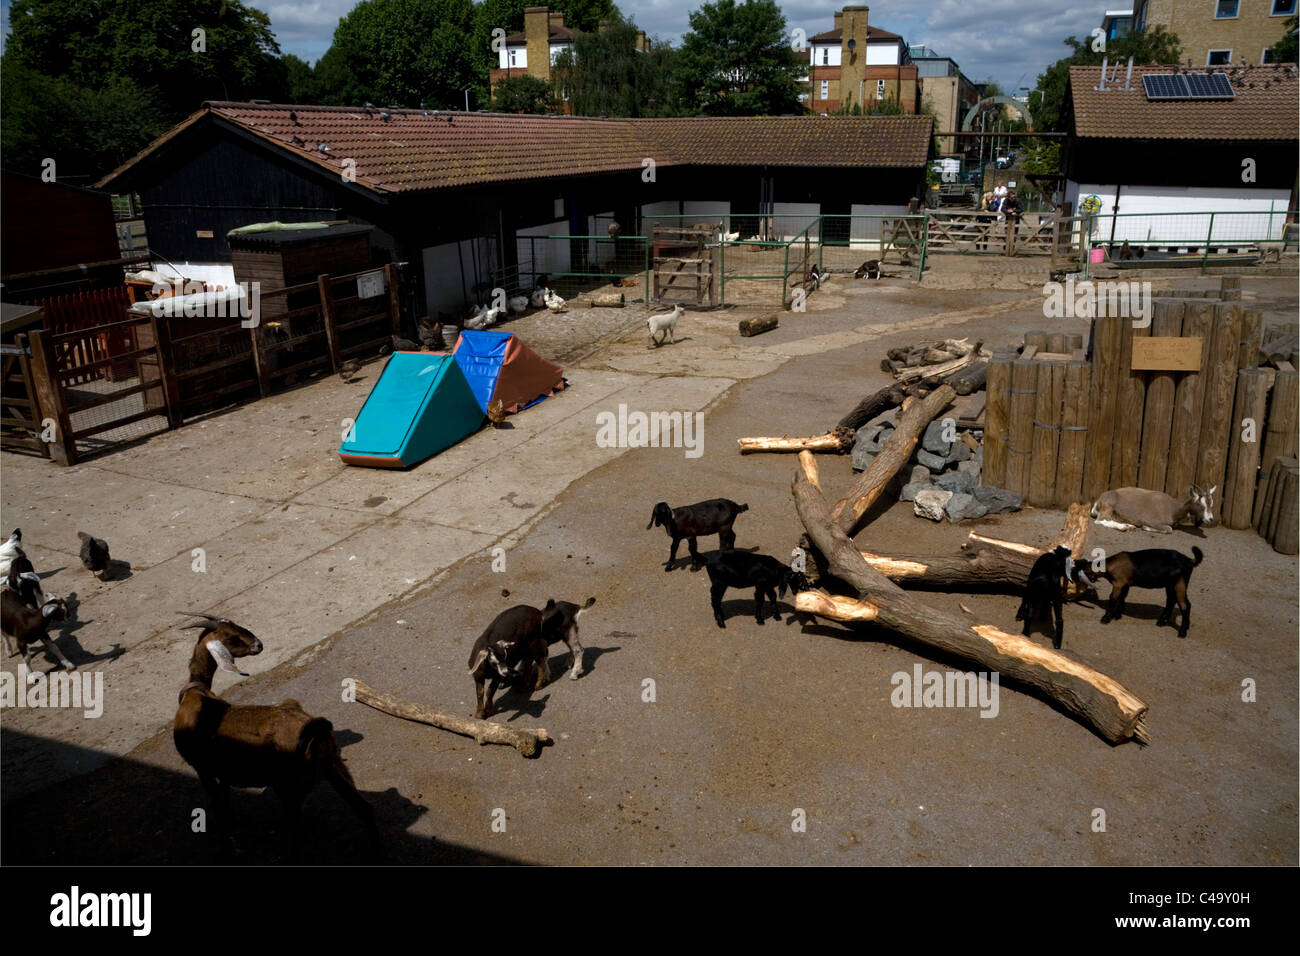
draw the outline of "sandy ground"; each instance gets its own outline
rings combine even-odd
[[[738,545],[787,556],[800,531],[789,496],[793,458],[735,454],[738,435],[821,432],[884,378],[877,365],[885,349],[934,334],[1014,343],[1025,329],[1044,327],[1040,298],[1028,293],[836,282],[811,298],[809,314],[783,316],[780,329],[751,340],[729,335],[738,312],[685,316],[677,344],[650,350],[638,328],[569,367],[573,390],[515,419],[519,434],[483,432],[459,446],[465,468],[437,459],[401,475],[337,468],[322,441],[297,442],[285,417],[305,401],[314,427],[355,399],[331,381],[215,419],[203,444],[212,479],[164,473],[175,442],[199,452],[194,426],[80,469],[42,470],[6,454],[3,527],[21,523],[32,540],[63,540],[110,475],[140,491],[150,480],[207,495],[188,519],[125,500],[102,532],[133,565],[131,577],[101,585],[82,578],[72,549],[42,551],[37,567],[64,567],[46,587],[86,592],[70,655],[125,654],[90,666],[125,674],[100,722],[49,711],[4,711],[3,862],[200,863],[214,859],[212,837],[190,831],[203,792],[173,749],[167,724],[191,639],[152,606],[218,608],[254,628],[268,647],[235,685],[221,674],[216,688],[233,701],[266,703],[292,697],[333,722],[355,779],[374,804],[393,862],[658,863],[1296,864],[1297,860],[1297,564],[1252,534],[1215,527],[1163,536],[1094,529],[1100,547],[1201,547],[1207,558],[1191,580],[1192,628],[1186,641],[1154,623],[1161,596],[1133,591],[1129,617],[1103,627],[1097,606],[1067,606],[1064,649],[1147,700],[1151,746],[1112,746],[1051,704],[1020,687],[1001,685],[996,718],[968,708],[894,708],[892,675],[964,666],[881,630],[753,619],[750,594],[727,594],[728,628],[713,624],[704,572],[664,571],[668,537],[645,526],[655,501],[682,503],[723,494],[751,505],[736,523]],[[568,656],[553,649],[554,682],[526,699],[506,694],[499,722],[546,727],[557,742],[534,761],[342,701],[341,682],[353,676],[395,695],[469,716],[474,688],[463,669],[470,645],[493,615],[514,604],[597,598],[582,627],[589,672],[576,682],[562,675]],[[858,540],[876,552],[951,552],[971,530],[1042,544],[1060,528],[1062,513],[1034,509],[956,526],[929,524],[897,504],[880,512]],[[592,455],[596,411],[629,407],[704,411],[704,455],[653,447]],[[308,862],[365,860],[360,830],[335,794],[322,788],[307,804]],[[287,854],[274,795],[245,792],[235,796],[241,862],[281,862]],[[217,459],[249,459],[250,432],[221,421],[282,429],[288,462],[269,461],[242,490]],[[239,579],[193,595],[187,544],[224,537]],[[1014,595],[937,593],[935,605],[1014,629]],[[1295,320],[1295,280],[1245,279],[1245,298],[1273,321]],[[847,457],[822,460],[828,496],[852,481]],[[268,521],[318,507],[293,533]],[[506,571],[493,572],[491,547],[505,547]],[[1257,684],[1257,701],[1241,701],[1244,679]]]

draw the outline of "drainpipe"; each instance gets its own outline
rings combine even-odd
[[[1110,236],[1110,245],[1113,246],[1115,237],[1117,218],[1120,207],[1119,203],[1122,186],[1117,183],[1115,199],[1113,206],[1112,221],[1112,226]]]

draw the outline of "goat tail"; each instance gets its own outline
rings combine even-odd
[[[1092,519],[1096,520],[1099,516],[1098,502],[1094,502],[1094,503],[1090,511],[1090,515]]]
[[[1199,565],[1203,559],[1203,554],[1199,547],[1193,546],[1192,550],[1194,557],[1192,566],[1194,567]]]
[[[310,763],[329,765],[338,754],[338,747],[333,735],[333,727],[328,719],[321,717],[311,719],[305,726],[300,733],[297,751],[298,755]]]

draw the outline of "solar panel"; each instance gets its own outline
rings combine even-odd
[[[1179,74],[1170,74],[1144,74],[1142,78],[1148,100],[1215,99],[1233,99],[1235,94],[1225,73],[1193,73]]]

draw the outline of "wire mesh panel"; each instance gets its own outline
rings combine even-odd
[[[925,241],[927,216],[847,215],[828,215],[821,216],[819,254],[821,267],[828,272],[845,272],[855,270],[866,261],[873,259],[919,266]]]
[[[526,293],[538,286],[546,286],[565,299],[581,294],[622,293],[629,299],[648,298],[647,254],[650,245],[646,237],[633,235],[614,238],[607,235],[567,236],[519,236],[520,254],[515,288],[506,287],[508,292]]]

